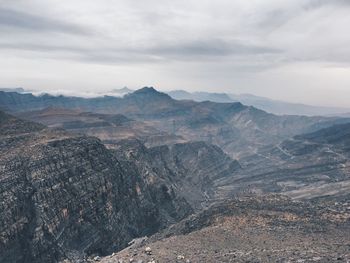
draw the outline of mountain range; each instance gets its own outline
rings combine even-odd
[[[258,149],[262,147],[301,133],[311,132],[334,124],[348,122],[348,118],[292,116],[287,115],[283,116],[274,115],[250,106],[246,106],[238,102],[228,103],[219,103],[207,101],[201,102],[182,100],[174,100],[169,95],[159,92],[153,88],[145,87],[121,98],[108,96],[96,98],[86,98],[44,95],[39,97],[31,94],[22,94],[11,92],[0,92],[0,107],[6,108],[20,116],[23,111],[31,111],[42,110],[48,107],[57,107],[81,111],[87,111],[106,114],[122,114],[134,120],[146,123],[162,133],[171,134],[188,141],[201,140],[216,144],[231,156],[235,158],[253,153]],[[39,120],[34,115],[30,120]]]
[[[44,95],[38,96],[28,93],[0,91],[0,160],[0,262],[89,262],[94,261],[111,262],[156,262],[204,262],[257,261],[269,262],[285,258],[292,262],[299,260],[310,261],[322,255],[320,262],[340,261],[350,259],[347,250],[350,216],[349,203],[350,177],[350,118],[289,115],[279,116],[239,102],[225,102],[178,100],[151,87],[146,87],[121,97],[109,96],[90,98]],[[311,243],[315,246],[314,250],[304,249]]]
[[[350,117],[350,108],[338,107],[316,106],[299,103],[295,103],[272,99],[266,97],[258,96],[251,94],[224,93],[208,92],[199,91],[195,92],[190,92],[183,90],[172,90],[163,92],[177,100],[191,100],[199,102],[209,101],[223,103],[241,102],[242,104],[255,107],[270,113],[280,115],[293,115],[316,116],[327,116]],[[122,97],[136,91],[125,87],[120,89],[112,89],[104,93],[102,91],[95,96],[102,96],[106,95],[114,97]],[[0,91],[22,93],[30,93],[32,91],[21,88],[0,88]]]

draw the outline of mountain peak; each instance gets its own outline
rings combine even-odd
[[[129,97],[138,97],[140,96],[150,98],[155,98],[170,99],[172,98],[168,95],[162,92],[157,91],[155,88],[151,87],[144,87],[140,89],[133,92],[133,93],[126,95]]]
[[[144,87],[135,91],[134,94],[150,93],[160,93],[162,92],[158,92],[154,87],[146,87],[148,86]]]

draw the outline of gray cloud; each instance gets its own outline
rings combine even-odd
[[[196,41],[187,43],[170,44],[166,45],[164,44],[146,48],[119,48],[107,47],[103,48],[83,47],[53,44],[53,45],[33,43],[0,43],[0,49],[8,49],[41,52],[41,53],[56,52],[69,52],[70,56],[63,57],[65,59],[69,57],[72,59],[103,63],[124,63],[146,62],[144,61],[162,62],[170,60],[190,61],[216,59],[222,57],[235,56],[258,55],[282,53],[282,50],[267,47],[237,43],[230,43],[218,40],[209,40]]]
[[[104,10],[106,20],[100,20],[92,25],[79,26],[63,19],[59,20],[49,17],[35,15],[24,12],[20,8],[16,10],[0,8],[0,27],[11,27],[11,37],[0,41],[0,49],[14,49],[41,52],[67,53],[56,58],[71,59],[111,63],[126,62],[136,63],[139,57],[141,63],[146,61],[157,62],[169,59],[175,61],[212,60],[218,58],[229,58],[233,56],[246,57],[246,61],[250,61],[254,64],[254,55],[275,54],[281,61],[281,53],[285,55],[284,61],[321,60],[330,60],[330,52],[323,49],[329,49],[320,35],[315,38],[310,33],[301,35],[299,30],[304,30],[304,26],[312,29],[319,22],[315,19],[322,19],[322,14],[308,18],[311,11],[323,6],[346,5],[347,1],[339,0],[323,0],[291,1],[286,4],[278,4],[274,1],[257,4],[257,9],[252,13],[244,11],[238,11],[236,17],[234,10],[235,5],[239,8],[240,4],[229,4],[224,0],[218,2],[232,7],[222,11],[222,17],[212,17],[210,7],[204,4],[203,14],[177,8],[169,10],[160,5],[160,8],[151,9],[135,2],[130,7],[128,1],[121,3],[124,9]],[[333,52],[332,61],[340,57],[339,62],[343,62],[349,56],[342,53],[346,52],[341,48],[341,52]],[[51,34],[56,32],[67,33],[77,38],[57,37]],[[317,40],[319,47],[313,47],[308,52],[310,41]],[[234,30],[230,29],[238,26],[243,29]],[[23,30],[31,32],[23,36]],[[94,10],[89,10],[94,18]],[[100,33],[89,35],[92,31]],[[309,24],[302,25],[303,20]],[[263,11],[256,11],[259,7]],[[194,0],[189,3],[197,3]],[[333,30],[331,25],[329,30]],[[10,32],[5,30],[5,34]]]
[[[251,45],[239,43],[233,43],[217,40],[208,39],[207,41],[195,41],[188,43],[183,43],[175,44],[167,46],[161,46],[149,49],[152,54],[169,56],[194,58],[195,57],[215,57],[235,55],[251,55],[271,53],[278,53],[282,51],[274,48],[265,47],[256,45]]]
[[[3,0],[0,4],[0,54],[0,86],[24,86],[32,89],[52,86],[56,89],[66,88],[82,90],[86,87],[90,88],[117,85],[134,87],[150,85],[172,88],[186,87],[194,89],[208,89],[219,87],[223,92],[234,86],[241,92],[251,92],[280,99],[292,97],[297,92],[300,96],[293,97],[303,100],[306,90],[310,91],[305,100],[321,102],[327,98],[311,98],[312,90],[338,91],[340,102],[346,93],[350,99],[350,81],[350,36],[347,32],[350,21],[350,1],[346,0],[234,0],[176,0],[151,0],[147,1],[129,0],[74,0],[70,1],[54,0]]]
[[[327,5],[344,6],[346,7],[347,6],[349,7],[350,6],[350,2],[347,0],[312,0],[310,1],[306,1],[305,5],[309,8],[316,8]]]
[[[32,51],[41,52],[58,51],[65,52],[63,51],[74,52],[83,52],[87,50],[85,50],[81,48],[71,46],[63,45],[60,46],[56,45],[49,45],[33,43],[0,43],[0,49],[7,49]]]
[[[91,33],[84,27],[69,23],[46,17],[42,16],[34,15],[27,13],[19,11],[3,8],[0,7],[0,26],[4,27],[8,27],[20,29],[25,30],[38,31],[57,32],[73,34],[79,34],[86,35]]]

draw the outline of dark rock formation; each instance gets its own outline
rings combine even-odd
[[[70,135],[63,131],[47,129],[41,125],[19,120],[1,112],[0,125],[1,134],[0,143],[0,196],[1,200],[0,213],[0,262],[55,262],[61,258],[78,258],[91,253],[107,254],[126,246],[131,239],[153,233],[165,226],[171,221],[178,220],[189,214],[192,210],[183,198],[158,193],[146,183],[148,176],[142,176],[125,162],[121,162],[95,138]],[[159,209],[158,202],[177,209]],[[155,202],[155,194],[158,203]]]
[[[61,259],[67,258],[78,261],[86,255],[95,254],[105,255],[124,248],[134,238],[152,234],[169,225],[177,222],[210,202],[215,193],[215,181],[228,177],[239,168],[239,164],[228,157],[220,148],[201,142],[197,142],[147,148],[139,140],[125,140],[118,143],[115,150],[109,150],[96,138],[70,134],[63,130],[46,128],[42,125],[18,119],[4,113],[0,113],[0,197],[2,201],[0,208],[0,262],[56,262]]]
[[[163,188],[165,192],[172,193],[176,193],[176,196],[181,196],[186,200],[196,209],[202,208],[212,201],[216,191],[215,182],[231,177],[240,167],[239,163],[233,160],[224,153],[219,147],[202,142],[197,142],[185,143],[147,148],[137,140],[126,140],[120,142],[115,152],[119,160],[123,159],[134,165],[136,170],[145,177],[147,177],[150,183],[155,186]]]

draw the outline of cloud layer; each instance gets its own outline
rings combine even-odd
[[[0,53],[1,57],[0,86],[22,86],[34,89],[50,90],[59,89],[79,92],[101,90],[125,86],[135,88],[145,85],[153,85],[165,89],[176,89],[248,92],[280,99],[299,101],[309,103],[347,106],[350,96],[350,36],[347,32],[350,24],[350,2],[346,0],[235,0],[204,0],[150,1],[126,0],[74,0],[70,1],[50,0],[2,0],[0,4]]]

